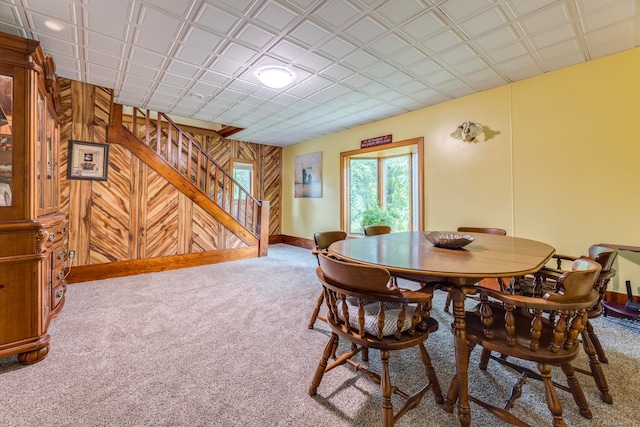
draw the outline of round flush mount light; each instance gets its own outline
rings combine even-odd
[[[44,20],[44,25],[49,29],[53,31],[60,32],[64,27],[64,25],[57,21],[48,19],[50,20]]]
[[[282,88],[288,86],[292,82],[294,78],[294,74],[289,70],[285,69],[287,68],[273,66],[263,68],[257,71],[257,77],[260,82],[266,86],[272,88],[277,89]]]

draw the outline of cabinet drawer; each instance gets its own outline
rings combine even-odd
[[[63,280],[64,277],[64,273],[62,265],[61,265],[54,268],[53,271],[52,285],[54,288],[58,286]]]
[[[59,246],[53,248],[52,253],[53,258],[54,258],[53,262],[54,268],[57,268],[62,266],[65,262],[67,258],[67,251],[68,253],[66,246],[59,245]]]
[[[65,291],[64,285],[62,280],[58,285],[52,289],[51,298],[51,309],[54,310],[63,298]]]
[[[54,225],[53,229],[54,237],[55,235],[53,244],[55,245],[63,241],[66,237],[68,233],[68,230],[66,221],[61,223]]]

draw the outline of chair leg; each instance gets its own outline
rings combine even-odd
[[[338,334],[332,333],[328,343],[325,347],[324,351],[312,380],[312,384],[311,385],[308,392],[310,396],[315,396],[315,395],[320,384],[327,367],[327,363],[329,358],[332,354],[334,350],[334,346],[337,344],[338,338]]]
[[[596,352],[598,356],[599,363],[608,363],[608,359],[600,342],[596,334],[590,321],[587,321],[585,326],[588,334],[594,346]]]
[[[562,406],[559,400],[551,378],[551,365],[547,364],[539,363],[537,365],[540,372],[545,389],[545,396],[548,407],[553,417],[553,427],[565,427],[567,426],[562,417]]]
[[[486,370],[490,359],[491,353],[491,351],[483,347],[482,351],[479,364],[479,369],[484,370]]]
[[[393,390],[390,379],[389,370],[389,350],[380,350],[381,366],[380,386],[382,397],[382,423],[383,427],[392,427],[394,423],[393,405],[392,407],[391,397]]]
[[[451,294],[449,293],[447,293],[446,299],[444,307],[444,312],[448,313],[450,312],[451,300]]]
[[[432,386],[432,390],[434,395],[435,402],[438,404],[443,404],[444,400],[438,379],[434,369],[432,365],[430,356],[425,348],[424,343],[420,343],[419,348],[422,361],[425,367],[427,377],[429,381]]]
[[[515,401],[522,396],[522,388],[525,383],[526,385],[527,376],[527,372],[523,372],[519,378],[516,384],[511,387],[510,394],[508,398],[505,403],[504,408],[505,410],[509,410],[513,408]]]
[[[591,373],[597,386],[600,391],[601,400],[612,405],[613,402],[604,373],[596,355],[596,350],[586,327],[581,334],[583,348],[588,357]],[[587,326],[591,323],[587,322]]]
[[[317,302],[309,322],[308,329],[313,329],[315,322],[318,317],[319,312],[323,302],[324,302],[324,290],[323,290],[318,298]]]
[[[584,417],[590,419],[592,418],[592,414],[589,408],[588,404],[581,387],[575,375],[573,366],[569,363],[561,364],[562,369],[566,376],[568,385],[576,403],[579,409],[580,414]]]
[[[454,375],[451,382],[443,407],[446,412],[453,413],[453,409],[458,399],[459,389],[458,384],[457,375]]]

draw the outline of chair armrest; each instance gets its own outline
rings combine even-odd
[[[558,254],[554,254],[553,257],[555,259],[559,259],[564,260],[573,261],[579,258],[579,257],[568,255]]]
[[[519,295],[508,294],[498,291],[490,289],[483,289],[481,292],[492,298],[496,299],[504,303],[530,309],[539,309],[545,311],[572,310],[591,307],[597,299],[598,295],[597,291],[593,290],[588,299],[573,300],[563,295],[549,292],[542,298]]]
[[[564,270],[553,268],[547,267],[543,267],[542,269],[537,272],[533,273],[533,276],[544,278],[544,279],[548,279],[558,281],[562,274],[566,272],[566,270]]]
[[[554,254],[552,258],[556,260],[556,266],[559,270],[561,268],[562,264],[563,261],[567,261],[572,262],[579,258],[579,257],[569,255],[559,254]]]

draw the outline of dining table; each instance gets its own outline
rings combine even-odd
[[[440,287],[450,292],[453,305],[453,320],[452,325],[455,360],[455,377],[458,387],[451,387],[444,404],[444,409],[451,413],[457,401],[457,415],[461,426],[469,426],[471,422],[468,385],[468,355],[465,318],[465,301],[467,294],[475,294],[477,283],[484,278],[495,278],[518,277],[537,272],[548,262],[555,252],[553,247],[545,243],[525,238],[479,233],[464,233],[472,236],[475,240],[461,248],[453,249],[434,246],[425,236],[428,232],[418,231],[408,231],[358,238],[351,238],[335,242],[328,247],[329,253],[339,258],[353,262],[384,267],[394,276],[424,283],[437,282]],[[440,233],[451,234],[457,233],[444,231]]]

